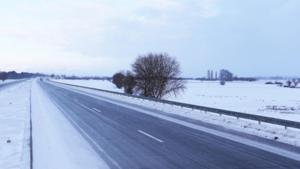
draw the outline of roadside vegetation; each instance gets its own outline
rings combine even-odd
[[[36,73],[32,73],[24,72],[18,73],[15,71],[11,71],[7,72],[3,71],[1,72],[0,70],[0,80],[3,81],[7,80],[8,79],[18,79],[29,78],[36,77],[45,76],[44,74]]]
[[[167,54],[158,54],[150,53],[146,55],[139,56],[132,65],[132,71],[120,72],[114,74],[112,82],[116,85],[117,88],[124,88],[124,92],[130,94],[134,94],[141,95],[146,97],[161,98],[166,95],[171,94],[176,95],[185,90],[185,84],[184,80],[180,77],[181,73],[180,66],[175,58],[171,57]]]
[[[269,81],[264,84],[268,85],[276,85],[281,87],[292,88],[298,88],[300,83],[300,77],[299,79],[295,79],[295,78],[291,80],[287,80],[284,84],[284,82],[276,81],[275,82]]]

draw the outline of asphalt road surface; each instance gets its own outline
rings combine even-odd
[[[46,82],[38,82],[53,102],[59,107],[62,112],[78,130],[90,143],[100,156],[105,160],[111,168],[124,169],[300,169],[300,162],[252,147],[203,132],[182,126],[178,124],[161,119],[107,102],[82,94],[62,88]]]

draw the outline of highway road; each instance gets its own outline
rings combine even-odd
[[[89,142],[97,152],[108,164],[113,169],[207,169],[300,169],[300,162],[252,147],[197,130],[192,129],[187,127],[126,108],[107,102],[73,91],[45,82],[38,82],[53,102]]]

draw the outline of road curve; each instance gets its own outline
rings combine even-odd
[[[44,82],[38,82],[54,103],[79,131],[91,144],[100,156],[105,159],[111,168],[122,169],[300,169],[300,162],[290,159],[255,148],[203,132],[189,128],[161,119],[94,98],[89,96],[72,91]]]

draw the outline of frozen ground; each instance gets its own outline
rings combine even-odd
[[[41,88],[37,83],[38,82],[34,80],[32,88],[32,109],[33,131],[33,144],[34,166],[35,169],[84,169],[82,168],[91,169],[104,169],[108,168],[106,164],[86,141],[60,111],[51,101]]]
[[[225,86],[221,86],[218,82],[187,81],[185,92],[177,96],[169,96],[164,99],[170,100],[192,104],[236,111],[278,118],[291,120],[300,122],[300,89],[285,88],[272,85],[264,85],[265,81],[249,82],[228,82]],[[122,92],[122,90],[118,89],[109,81],[93,80],[58,80],[66,83],[102,89]]]
[[[274,85],[264,85],[265,81],[249,82],[232,82],[228,83],[224,86],[219,85],[219,83],[215,82],[211,82],[189,81],[185,93],[176,97],[172,97],[166,98],[171,100],[194,104],[223,109],[225,109],[254,114],[292,120],[296,121],[300,121],[300,89],[296,89],[279,87]]]
[[[29,166],[29,117],[30,103],[29,96],[30,82],[24,82],[7,87],[0,91],[0,154],[0,169],[27,169]]]

